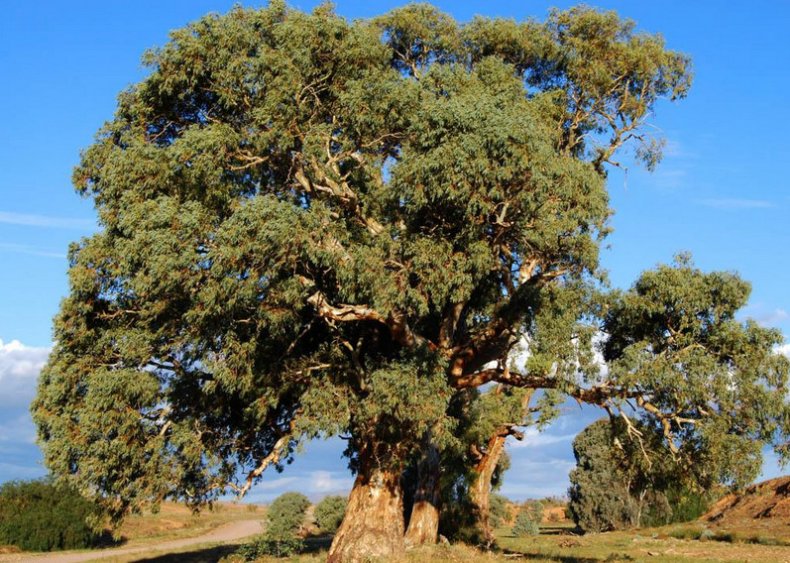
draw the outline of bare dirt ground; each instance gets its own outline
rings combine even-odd
[[[749,487],[741,494],[730,494],[720,500],[700,519],[714,530],[727,529],[736,530],[741,534],[749,534],[757,536],[766,535],[783,538],[790,540],[790,475],[755,484]]]
[[[182,550],[187,547],[201,545],[234,543],[262,532],[263,528],[260,519],[231,521],[211,531],[195,537],[164,541],[155,545],[140,545],[136,546],[111,548],[100,550],[39,554],[16,554],[0,555],[0,562],[72,563],[121,558],[136,554],[151,554],[152,550],[165,553]]]

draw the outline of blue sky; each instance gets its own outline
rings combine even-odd
[[[660,103],[651,123],[669,141],[664,161],[653,175],[632,166],[627,174],[616,171],[610,177],[614,232],[602,257],[614,285],[626,288],[642,270],[671,260],[676,251],[690,250],[701,268],[735,270],[754,285],[747,315],[790,334],[790,300],[788,296],[790,232],[786,220],[790,202],[790,144],[786,140],[785,110],[790,99],[790,48],[784,36],[790,25],[790,3],[769,1],[726,4],[710,1],[685,2],[589,2],[637,20],[639,29],[662,33],[670,47],[692,55],[696,79],[689,98],[677,104]],[[0,100],[0,313],[0,481],[44,474],[27,410],[37,375],[51,344],[51,319],[67,290],[65,253],[69,242],[91,233],[96,227],[91,203],[76,196],[70,185],[70,171],[102,122],[112,116],[118,92],[145,76],[139,60],[144,50],[165,43],[168,32],[210,11],[226,12],[234,2],[201,0],[114,2],[26,2],[14,0],[5,3],[0,25],[0,68],[4,69]],[[509,448],[514,460],[502,491],[514,498],[560,494],[567,488],[567,471],[573,466],[569,441],[599,413],[569,405],[566,414],[542,435],[529,435],[525,443]],[[301,489],[315,496],[347,488],[351,482],[337,441],[312,443],[284,474],[270,474],[252,493],[253,500],[266,500],[286,489]],[[569,7],[573,2],[517,1],[435,2],[461,21],[476,15],[544,18],[550,6]],[[336,1],[338,12],[351,18],[376,15],[402,3],[387,1],[354,2]],[[777,475],[777,465],[769,458],[764,475]],[[292,6],[310,10],[317,2],[297,1]]]

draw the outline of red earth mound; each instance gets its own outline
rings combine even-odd
[[[780,536],[790,537],[790,475],[755,484],[750,486],[740,493],[727,495],[715,503],[709,511],[700,519],[715,528],[750,529],[762,531],[770,531]]]

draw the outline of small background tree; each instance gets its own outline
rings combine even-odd
[[[43,551],[86,548],[97,544],[102,537],[90,525],[98,522],[100,514],[96,505],[85,499],[74,489],[66,486],[58,486],[47,480],[37,480],[25,482],[18,481],[8,482],[0,486],[0,545],[6,544],[16,546],[24,550]]]
[[[311,504],[309,500],[305,495],[295,492],[286,492],[275,499],[268,508],[266,518],[267,527],[265,534],[268,538],[275,540],[291,539],[299,535],[304,523],[306,513]]]
[[[311,504],[309,500],[305,495],[295,492],[286,492],[278,497],[268,506],[266,516],[266,529],[264,533],[240,548],[235,554],[249,561],[254,561],[264,556],[289,557],[303,550],[304,544],[300,536],[303,528],[307,510]]]
[[[543,504],[539,501],[527,501],[522,505],[521,509],[516,517],[515,523],[512,530],[514,536],[519,537],[538,535],[540,523],[543,515]]]
[[[573,446],[578,466],[570,473],[569,512],[576,524],[585,532],[600,532],[644,526],[654,526],[692,520],[704,513],[711,499],[710,489],[716,489],[716,483],[711,480],[710,467],[694,472],[686,470],[672,458],[661,443],[661,435],[657,430],[639,422],[630,435],[623,419],[602,419],[589,426],[576,437]]]
[[[347,503],[347,498],[343,496],[327,496],[316,505],[315,512],[315,518],[318,526],[323,533],[333,534],[339,526],[344,516]]]

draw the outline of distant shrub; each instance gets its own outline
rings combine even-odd
[[[24,550],[35,551],[45,551],[86,548],[97,544],[101,538],[86,522],[90,517],[97,518],[100,513],[96,505],[85,499],[73,488],[57,485],[48,480],[24,481],[7,482],[0,487],[0,544],[14,545]]]
[[[510,520],[510,514],[509,510],[510,502],[506,497],[498,494],[491,494],[489,501],[489,509],[490,525],[495,528],[500,527]]]
[[[306,512],[311,503],[303,494],[295,492],[288,492],[279,496],[268,506],[266,514],[266,529],[264,533],[237,549],[233,555],[247,561],[254,561],[264,556],[285,557],[290,557],[304,550],[304,541],[298,536],[304,523]]]
[[[267,526],[265,534],[271,540],[281,540],[294,538],[299,532],[304,522],[306,512],[311,503],[304,494],[294,492],[287,492],[276,498],[268,507],[266,517]]]
[[[340,496],[327,496],[316,505],[315,512],[316,521],[322,532],[332,534],[338,529],[344,517],[347,503],[346,497]]]
[[[542,519],[543,509],[543,504],[539,501],[529,501],[523,505],[516,518],[515,523],[512,529],[513,535],[517,537],[533,536],[539,534],[539,526]]]

